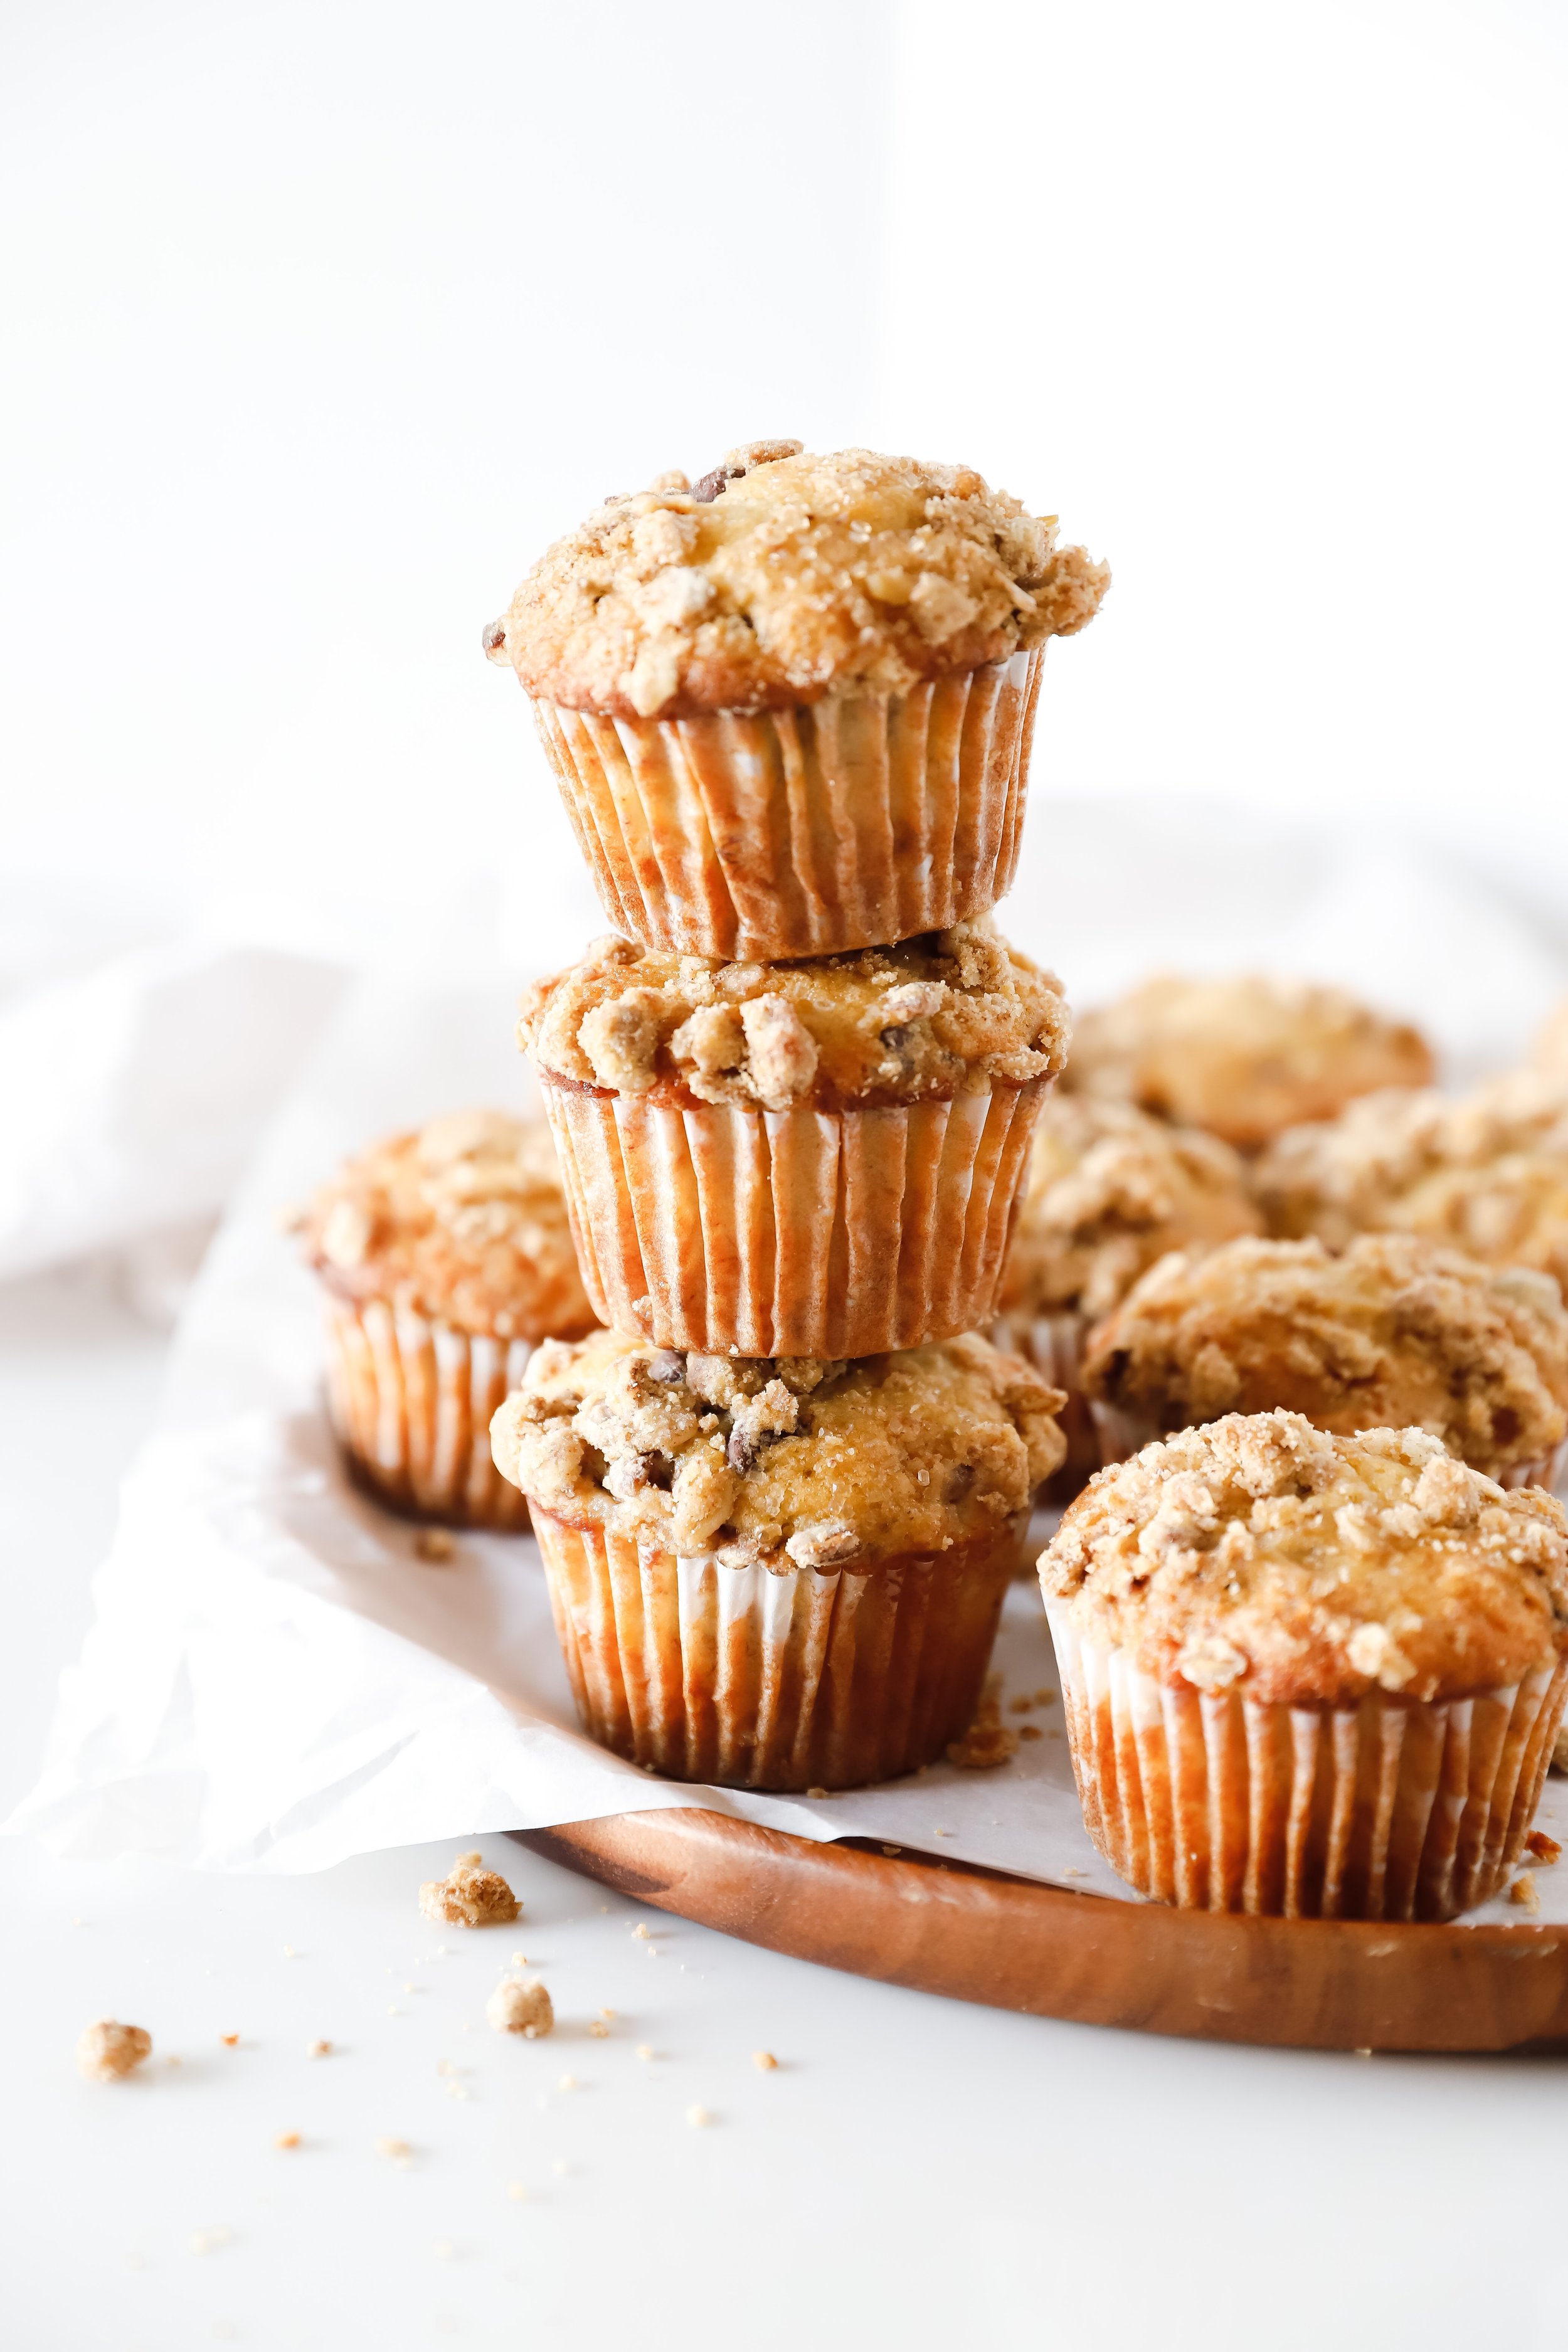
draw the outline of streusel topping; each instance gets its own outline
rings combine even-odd
[[[1352,1098],[1384,1087],[1425,1085],[1433,1075],[1431,1051],[1414,1027],[1384,1018],[1337,989],[1257,975],[1201,980],[1158,974],[1118,1002],[1079,1016],[1066,1089],[1133,1102],[1164,1118],[1213,1131],[1243,1150],[1254,1150],[1290,1124],[1331,1116]]]
[[[1205,1254],[1173,1254],[1149,1271],[1093,1335],[1083,1374],[1089,1393],[1160,1432],[1282,1407],[1301,1413],[1320,1427],[1345,1435],[1374,1426],[1419,1427],[1440,1439],[1452,1454],[1495,1478],[1548,1456],[1568,1427],[1568,1315],[1551,1279],[1519,1268],[1495,1269],[1411,1235],[1365,1236],[1334,1257],[1320,1243],[1237,1240]]]
[[[1440,1238],[1489,1263],[1534,1266],[1568,1286],[1568,1087],[1547,1072],[1524,1070],[1509,1074],[1454,1100],[1431,1090],[1382,1092],[1351,1107],[1336,1120],[1292,1129],[1280,1137],[1257,1165],[1255,1187],[1271,1229],[1288,1236],[1316,1234],[1334,1247],[1364,1230],[1407,1230]]]
[[[519,1033],[541,1070],[578,1084],[695,1104],[727,1103],[778,1109],[801,1102],[819,1108],[942,1098],[1056,1074],[1065,1056],[1068,1024],[1058,982],[1002,940],[989,916],[898,945],[786,963],[738,963],[641,949],[615,935],[595,942],[581,964],[536,986],[524,1001]]]
[[[624,719],[787,707],[854,688],[901,695],[926,678],[993,662],[1084,626],[1099,607],[1110,576],[1079,547],[1058,547],[1056,517],[1036,518],[967,467],[939,466],[856,449],[813,457],[791,440],[746,444],[691,488],[682,475],[663,475],[649,491],[614,497],[548,551],[520,586],[506,614],[483,633],[486,654],[511,666],[531,696]]]
[[[721,1565],[865,1569],[899,1553],[944,1551],[962,1540],[994,1533],[1027,1507],[1034,1487],[1058,1465],[1065,1450],[1053,1414],[1062,1399],[1028,1366],[973,1336],[849,1363],[802,1359],[752,1360],[655,1349],[621,1333],[601,1331],[574,1345],[548,1344],[536,1351],[521,1387],[497,1412],[490,1429],[496,1465],[542,1510],[574,1526],[632,1530],[683,1555],[715,1550]]]
[[[1108,1313],[1143,1270],[1173,1249],[1258,1232],[1261,1221],[1247,1190],[1242,1163],[1226,1144],[1201,1130],[1174,1128],[1122,1102],[1058,1095],[1047,1097],[1036,1127],[1030,1176],[1005,1276],[1002,1305],[1004,1312],[1034,1313],[1070,1307],[1094,1318]]]
[[[1426,1702],[1510,1685],[1568,1650],[1568,1513],[1538,1487],[1506,1491],[1447,1454],[1438,1439],[1421,1430],[1374,1430],[1349,1439],[1322,1433],[1297,1413],[1226,1417],[1159,1444],[1098,1476],[1068,1509],[1039,1567],[1046,1596],[1068,1600],[1071,1622],[1082,1638],[1123,1648],[1157,1680],[1213,1692],[1237,1687],[1261,1702],[1318,1706],[1352,1703],[1374,1686]]]
[[[532,1339],[585,1332],[596,1321],[580,1280],[552,1141],[546,1123],[483,1110],[449,1115],[380,1143],[344,1168],[315,1195],[305,1221],[306,1246],[316,1269],[332,1290],[356,1302],[384,1298],[477,1335]]]

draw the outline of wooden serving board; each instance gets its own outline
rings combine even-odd
[[[637,1812],[517,1834],[530,1849],[651,1905],[772,1949],[885,1981],[1037,2015],[1169,2034],[1278,2046],[1416,2052],[1568,2052],[1568,1926],[1468,1927],[1279,1920],[1198,1913],[1088,1895],[951,1863],[806,1840],[695,1808]]]

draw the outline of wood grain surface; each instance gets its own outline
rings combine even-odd
[[[1037,2015],[1152,2032],[1279,2046],[1418,2052],[1568,2051],[1568,1927],[1396,1925],[1256,1919],[1090,1896],[955,1864],[808,1841],[693,1808],[626,1814],[517,1834],[529,1848],[649,1904],[769,1948],[874,1979]]]

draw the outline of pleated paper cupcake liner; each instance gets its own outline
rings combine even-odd
[[[895,1777],[938,1759],[973,1722],[1026,1522],[1020,1518],[984,1540],[956,1544],[947,1553],[902,1555],[866,1572],[721,1566],[710,1553],[681,1557],[625,1533],[571,1527],[536,1507],[534,1515],[559,1638],[584,1731],[616,1754],[673,1779],[775,1790],[848,1788]]]
[[[1098,1436],[1100,1461],[1106,1465],[1131,1459],[1148,1444],[1162,1441],[1173,1434],[1147,1417],[1128,1413],[1117,1407],[1094,1400],[1089,1407]],[[1495,1475],[1497,1484],[1508,1490],[1533,1486],[1553,1490],[1568,1465],[1567,1441],[1545,1454]]]
[[[530,1524],[526,1499],[494,1468],[488,1431],[494,1412],[521,1381],[532,1349],[529,1341],[473,1336],[405,1308],[375,1300],[358,1306],[329,1295],[326,1302],[328,1398],[333,1425],[357,1477],[388,1505],[411,1516],[454,1525],[505,1531],[525,1530]]]
[[[1025,1358],[1068,1397],[1057,1418],[1068,1444],[1068,1456],[1042,1490],[1048,1503],[1066,1506],[1101,1465],[1100,1439],[1080,1378],[1089,1319],[1074,1308],[1036,1313],[1014,1309],[998,1318],[990,1334],[994,1343]]]
[[[538,728],[601,900],[615,925],[647,947],[729,959],[788,960],[894,942],[987,911],[1010,887],[1016,863],[1043,648],[926,683],[906,695],[848,693],[785,710],[625,721],[535,701]]]
[[[1292,1917],[1445,1921],[1489,1899],[1519,1862],[1568,1696],[1568,1663],[1531,1674],[1516,1685],[1447,1702],[1405,1702],[1375,1690],[1355,1706],[1324,1709],[1258,1702],[1235,1690],[1213,1694],[1159,1684],[1116,1647],[1079,1641],[1062,1601],[1047,1600],[1079,1797],[1091,1839],[1118,1873],[1142,1894],[1180,1907]]]
[[[541,1073],[565,1185],[574,1242],[589,1297],[602,1320],[670,1348],[763,1356],[864,1357],[984,1328],[990,1321],[1027,1162],[1031,1129],[1048,1080],[995,1086],[990,1093],[887,1108],[766,1111],[726,1105],[684,1109],[568,1087]]]

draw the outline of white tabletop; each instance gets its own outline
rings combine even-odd
[[[1567,2154],[1559,2062],[1384,2059],[1249,2051],[1070,2027],[949,2002],[795,1963],[629,1904],[494,1838],[483,1843],[525,1905],[516,1927],[436,1931],[416,1914],[417,1884],[448,1865],[448,1849],[389,1852],[311,1878],[180,1875],[152,1864],[66,1865],[27,1844],[0,1843],[11,2070],[0,2169],[7,2242],[1,2338],[25,2352],[173,2352],[226,2342],[286,2352],[344,2347],[676,2347],[1047,2343],[1074,2352],[1163,2343],[1212,2347],[1562,2346],[1555,2254]],[[13,1636],[1,1654],[0,1802],[26,1788],[45,1733],[55,1678],[78,1644],[120,1477],[153,1413],[165,1343],[118,1299],[101,1268],[0,1290],[0,1517]],[[519,1949],[552,1991],[558,2031],[536,2043],[496,2036],[483,2022],[484,1999]],[[84,2084],[71,2057],[79,2027],[104,2013],[151,2030],[154,2060],[127,2084]]]

